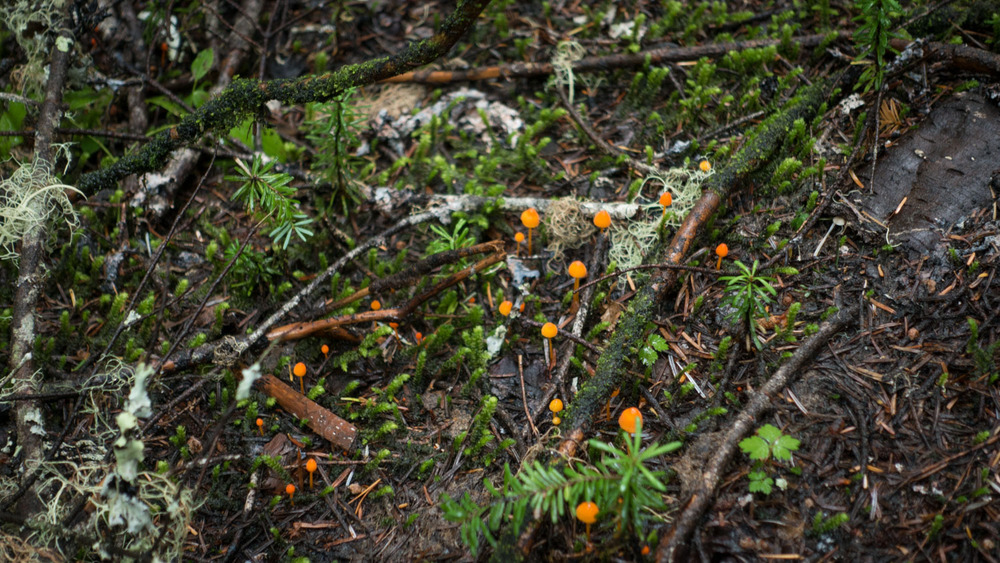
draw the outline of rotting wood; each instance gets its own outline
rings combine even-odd
[[[268,396],[276,399],[278,405],[299,419],[307,420],[307,425],[314,431],[333,445],[348,451],[352,446],[357,434],[356,427],[305,396],[297,392],[277,378],[269,374],[265,374],[254,384],[257,388]]]

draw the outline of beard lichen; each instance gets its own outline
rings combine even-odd
[[[9,178],[0,181],[0,260],[16,260],[17,254],[16,246],[31,229],[61,217],[72,230],[78,223],[73,207],[66,194],[67,190],[78,191],[74,187],[56,182],[48,165],[36,160],[29,164],[20,164]]]
[[[553,253],[550,262],[562,262],[564,258],[563,250],[568,248],[573,249],[578,248],[588,241],[596,229],[592,221],[582,211],[578,202],[572,199],[561,199],[551,202],[546,211],[546,233],[548,237],[548,243],[547,248]]]
[[[705,172],[682,167],[665,169],[661,172],[648,175],[643,182],[639,197],[641,208],[645,210],[648,220],[644,221],[637,218],[624,224],[617,222],[613,223],[610,229],[611,245],[609,252],[609,259],[617,263],[620,268],[629,268],[642,264],[644,258],[659,238],[659,227],[661,220],[666,228],[677,228],[702,194],[702,184],[714,171]],[[669,191],[672,195],[672,202],[664,217],[663,209],[657,201],[664,191]],[[647,197],[641,193],[648,183],[653,186],[653,192]]]

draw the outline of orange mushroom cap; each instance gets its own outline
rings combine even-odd
[[[294,375],[298,377],[304,377],[307,371],[306,366],[303,362],[299,362],[294,365],[293,371]]]
[[[255,422],[256,422],[256,426],[261,427],[263,426],[264,422],[262,419],[263,418],[257,418]]]
[[[553,425],[557,426],[561,424],[561,418],[557,416],[554,416],[552,420]]]
[[[716,248],[716,254],[721,257],[726,257],[728,254],[728,246],[724,243],[720,243]]]
[[[621,428],[630,434],[636,431],[637,422],[641,424],[642,418],[641,412],[636,407],[630,407],[625,409],[620,416],[618,421]]]
[[[660,195],[659,204],[664,207],[668,207],[672,205],[672,194],[668,191],[667,191]]]
[[[309,473],[313,473],[317,468],[317,463],[315,459],[311,458],[307,461],[306,465],[306,469]]]
[[[520,232],[516,232],[514,236],[515,241],[519,243],[523,242],[525,238],[524,234]]]
[[[551,339],[555,337],[558,333],[558,329],[556,325],[550,322],[547,322],[542,326],[541,331],[543,337]]]
[[[293,495],[296,489],[294,485],[292,484],[287,484],[285,489],[286,493],[290,496]]]
[[[585,278],[587,275],[587,270],[585,265],[580,261],[573,261],[568,268],[568,272],[571,277],[579,279]]]
[[[373,311],[377,311],[381,309],[381,303],[377,300],[373,300],[371,303],[371,308]]]
[[[709,172],[711,169],[711,163],[707,160],[703,160],[699,163],[699,167],[701,171],[705,172]]]
[[[561,399],[555,398],[550,402],[549,406],[549,410],[553,412],[553,413],[557,413],[562,411],[564,407],[563,403]]]
[[[532,229],[538,226],[540,221],[538,213],[534,208],[529,208],[522,212],[521,217],[522,224],[527,228]]]
[[[596,520],[597,515],[599,512],[598,506],[594,503],[590,501],[586,501],[579,504],[576,508],[576,517],[582,522],[586,524],[593,524]]]
[[[505,316],[509,316],[511,312],[513,304],[510,300],[505,300],[500,304],[498,309],[501,315]]]
[[[329,346],[325,344],[321,346],[321,352],[325,355],[327,355],[329,352]]]
[[[593,221],[596,227],[603,230],[609,227],[611,223],[611,217],[608,211],[604,210],[600,210],[595,216]]]

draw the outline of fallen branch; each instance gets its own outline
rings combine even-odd
[[[257,388],[268,396],[274,398],[281,407],[300,420],[307,420],[307,425],[319,435],[335,446],[344,450],[349,450],[353,444],[357,434],[356,427],[305,396],[297,392],[277,378],[269,374],[265,374],[255,384]]]
[[[638,67],[648,64],[656,64],[697,60],[703,57],[721,57],[732,51],[740,52],[746,50],[781,45],[783,40],[762,39],[688,47],[666,47],[637,53],[590,57],[575,61],[572,66],[573,72],[607,71]],[[439,84],[462,81],[522,78],[552,75],[554,66],[550,63],[540,63],[528,62],[475,69],[446,71],[434,70],[412,71],[388,78],[384,82],[409,82]],[[803,47],[814,47],[846,37],[847,33],[834,32],[826,35],[819,34],[792,38],[788,41]]]
[[[660,535],[663,539],[657,551],[657,562],[667,562],[685,560],[687,543],[705,511],[710,507],[727,465],[738,448],[739,441],[753,430],[760,418],[772,405],[772,398],[797,378],[806,362],[813,357],[830,338],[845,328],[856,319],[857,308],[853,307],[839,312],[833,320],[823,323],[817,333],[799,347],[793,355],[759,390],[752,394],[746,406],[737,416],[702,473],[700,485],[688,500],[673,529],[661,530]]]
[[[805,88],[803,92],[788,102],[785,107],[760,124],[743,148],[726,165],[721,167],[706,180],[701,197],[683,221],[666,252],[663,261],[668,264],[680,264],[700,231],[724,200],[780,148],[788,132],[797,119],[811,120],[843,75],[843,73],[831,82],[821,80]],[[657,287],[657,296],[663,298],[677,279],[677,270],[668,270],[663,271],[653,282]]]
[[[495,250],[494,254],[478,262],[474,265],[455,273],[438,283],[433,288],[413,298],[398,308],[375,310],[327,319],[295,323],[276,328],[266,334],[269,341],[287,341],[299,339],[337,327],[361,323],[397,321],[402,320],[410,315],[422,304],[445,289],[502,261],[506,256],[500,241],[486,243]]]

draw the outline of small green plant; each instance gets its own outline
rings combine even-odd
[[[866,66],[855,88],[868,92],[873,88],[878,91],[883,85],[886,62],[886,52],[891,49],[888,44],[890,39],[895,36],[891,29],[892,18],[903,14],[898,0],[855,0],[855,9],[860,13],[854,20],[860,24],[854,35],[854,40],[858,50],[857,60],[866,62]]]
[[[333,193],[329,203],[332,210],[341,212],[346,216],[353,207],[360,203],[362,196],[359,189],[359,179],[367,176],[372,168],[363,158],[350,154],[363,143],[357,133],[365,121],[364,112],[352,99],[357,89],[352,87],[328,104],[309,106],[306,112],[311,116],[315,115],[316,119],[308,123],[308,138],[317,147],[311,168],[319,173],[333,186]]]
[[[661,335],[654,332],[647,337],[645,345],[639,351],[639,357],[648,370],[652,368],[658,357],[658,352],[665,352],[669,350],[669,346],[666,341]]]
[[[471,246],[475,243],[475,239],[469,234],[469,230],[465,219],[458,219],[450,233],[441,226],[432,224],[429,228],[439,237],[430,241],[425,249],[428,255],[447,251],[451,251],[466,247]]]
[[[454,500],[444,493],[441,498],[441,508],[447,520],[461,524],[461,538],[474,554],[478,552],[481,535],[494,547],[498,544],[494,534],[505,521],[517,529],[530,509],[538,516],[548,516],[553,523],[572,512],[579,502],[586,500],[595,502],[600,508],[603,520],[617,523],[616,529],[640,532],[648,515],[664,507],[664,471],[650,471],[648,464],[654,459],[679,448],[682,443],[652,444],[643,450],[641,442],[641,421],[637,421],[636,433],[626,438],[628,445],[625,451],[598,440],[589,440],[590,448],[602,453],[601,459],[591,465],[581,462],[565,464],[562,468],[544,465],[537,461],[525,465],[517,475],[511,473],[509,466],[505,464],[503,486],[498,490],[486,479],[484,483],[493,500],[487,507],[476,504],[467,492],[461,499]]]
[[[817,536],[827,534],[833,531],[851,519],[847,513],[837,513],[826,518],[822,512],[817,512],[813,518],[812,529],[812,533]]]
[[[307,226],[314,221],[299,210],[299,202],[292,198],[297,190],[289,185],[292,179],[291,175],[272,171],[275,161],[264,162],[259,155],[255,156],[249,167],[242,159],[236,159],[238,174],[225,177],[229,180],[242,184],[233,195],[233,199],[244,204],[249,211],[265,218],[272,230],[267,234],[275,243],[287,248],[293,234],[303,241],[314,234]]]
[[[732,322],[743,322],[747,324],[749,334],[755,346],[761,350],[763,346],[757,335],[755,320],[767,314],[766,307],[772,302],[772,298],[777,293],[772,284],[773,279],[758,272],[759,263],[755,260],[752,266],[748,267],[738,260],[734,262],[739,271],[738,275],[722,276],[718,279],[727,285],[726,294],[722,302],[735,310],[731,317]],[[797,273],[795,269],[790,269],[789,273]]]
[[[760,492],[766,495],[771,493],[772,485],[776,484],[783,489],[784,480],[780,479],[776,482],[765,470],[765,465],[769,460],[788,461],[792,460],[792,453],[798,450],[801,441],[791,436],[783,434],[780,429],[770,424],[766,424],[758,429],[755,435],[746,438],[739,443],[740,449],[756,462],[753,469],[748,475],[750,482],[748,489],[751,492]]]
[[[970,336],[966,346],[966,352],[971,355],[975,364],[977,375],[986,376],[991,384],[1000,379],[1000,371],[994,358],[1000,350],[1000,340],[991,344],[984,346],[980,343],[980,336],[978,323],[973,318],[968,318],[968,323],[970,331]]]

